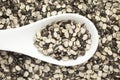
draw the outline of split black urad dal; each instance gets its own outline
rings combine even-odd
[[[91,41],[91,36],[84,23],[75,23],[77,22],[70,20],[66,20],[68,21],[58,21],[41,28],[36,34],[34,42],[34,44],[38,49],[41,53],[47,56],[52,56],[50,57],[54,58],[58,60],[61,60],[66,61],[71,59],[75,60],[76,59],[80,56],[84,56],[86,52],[86,51],[90,49]]]

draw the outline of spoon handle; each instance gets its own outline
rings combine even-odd
[[[31,37],[29,37],[29,31],[26,30],[28,29],[24,30],[26,29],[19,30],[21,29],[11,29],[7,30],[0,30],[0,50],[14,51],[17,52],[25,51],[26,48],[24,47],[27,47],[29,44],[30,46],[31,39],[30,40],[30,42],[29,40],[28,42],[29,38],[31,38]]]

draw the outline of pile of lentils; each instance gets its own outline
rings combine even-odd
[[[95,25],[98,31],[99,37],[99,45],[97,50],[92,58],[86,62],[82,64],[74,66],[67,67],[65,66],[60,66],[48,63],[28,56],[17,53],[5,51],[0,51],[0,80],[120,80],[120,4],[120,0],[0,0],[0,29],[6,29],[22,27],[24,25],[32,23],[39,20],[50,16],[57,15],[65,13],[76,13],[84,16],[90,19]]]
[[[45,55],[50,56],[53,58],[57,59],[58,60],[62,60],[66,61],[70,59],[74,59],[74,60],[78,58],[78,56],[84,56],[86,51],[88,51],[90,49],[91,41],[91,37],[89,32],[86,27],[84,23],[83,24],[81,23],[77,23],[74,21],[70,20],[64,21],[65,20],[61,21],[54,22],[46,26],[37,32],[34,44],[38,49],[41,52]]]

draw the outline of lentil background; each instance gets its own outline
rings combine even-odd
[[[119,80],[120,78],[120,0],[0,0],[0,29],[4,29],[15,28],[25,25],[29,24],[38,20],[51,16],[64,13],[77,13],[87,17],[88,18],[93,22],[98,30],[99,36],[99,45],[97,50],[93,57],[87,62],[83,64],[71,67],[59,66],[47,63],[33,58],[28,56],[17,53],[4,51],[0,51],[0,80]]]

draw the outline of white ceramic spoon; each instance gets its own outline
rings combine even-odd
[[[3,50],[12,51],[24,54],[41,60],[46,62],[58,65],[67,66],[72,66],[80,64],[85,62],[92,57],[96,50],[98,45],[98,34],[97,30],[92,22],[85,17],[82,16],[77,14],[67,13],[68,14],[63,14],[50,17],[40,20],[36,22],[19,28],[3,30],[0,30],[0,50]],[[85,23],[85,24],[91,35],[92,42],[91,47],[85,54],[86,55],[78,57],[76,60],[61,61],[63,60],[59,61],[48,56],[45,56],[39,52],[38,51],[36,47],[35,47],[33,43],[34,43],[34,38],[37,30],[41,29],[40,28],[49,24],[56,21],[60,21],[61,20],[75,20],[77,22]]]

